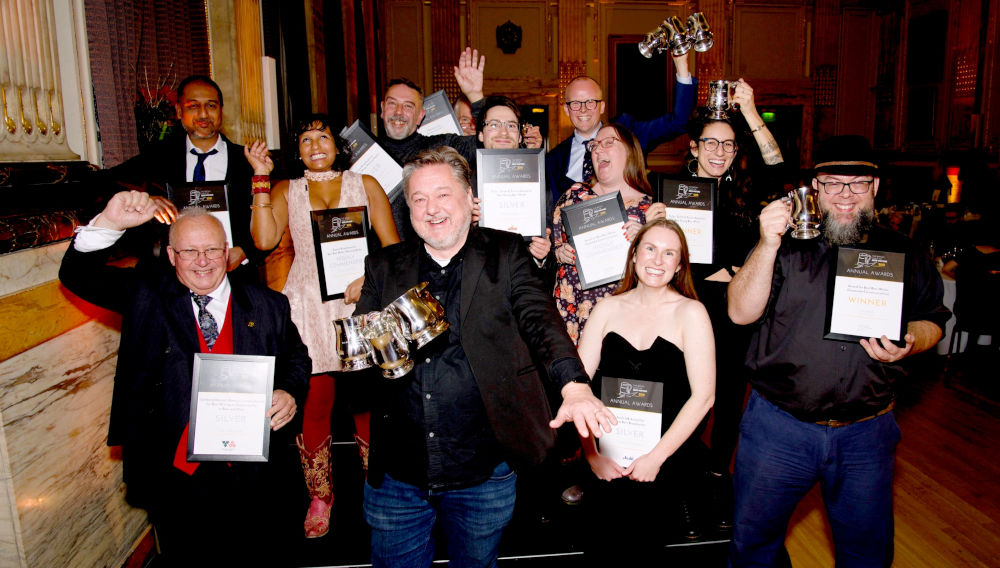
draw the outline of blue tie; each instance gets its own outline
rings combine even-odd
[[[204,162],[207,157],[218,153],[218,149],[213,149],[205,153],[200,153],[195,149],[191,149],[190,152],[197,157],[197,163],[194,169],[192,181],[201,182],[206,180],[206,174],[204,164]]]

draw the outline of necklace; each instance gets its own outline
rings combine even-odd
[[[319,182],[326,181],[330,181],[338,178],[342,172],[330,170],[319,172],[314,172],[306,169],[304,176],[307,180]]]

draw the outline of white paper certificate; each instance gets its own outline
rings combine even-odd
[[[625,263],[630,242],[625,238],[621,225],[614,224],[595,229],[574,237],[573,244],[577,257],[577,266],[581,276],[581,282],[604,282],[620,280],[624,273]]]
[[[368,222],[367,209],[364,205],[354,207],[310,211],[321,297],[323,301],[343,298],[347,287],[350,283],[364,274],[364,260],[368,253]]]
[[[350,283],[364,274],[364,260],[368,253],[367,242],[363,239],[354,239],[350,240],[325,242],[320,245],[322,253],[322,259],[325,269],[325,281],[327,290],[337,290],[343,292]]]
[[[445,91],[440,90],[424,98],[423,107],[425,114],[423,121],[418,129],[418,133],[425,136],[430,136],[442,134],[453,134],[462,135],[461,126]]]
[[[698,264],[711,264],[713,260],[713,212],[709,210],[687,209],[667,207],[666,212],[667,219],[673,220],[678,223],[683,231],[689,250],[690,262]]]
[[[482,183],[483,189],[481,193],[483,201],[481,206],[483,211],[482,226],[518,233],[524,236],[541,236],[539,220],[543,215],[539,198],[539,183],[490,183]]]
[[[234,247],[233,242],[230,216],[227,210],[222,212],[211,212],[210,214],[221,222],[225,231],[228,247],[230,248]]]
[[[650,452],[660,440],[662,428],[662,383],[638,380],[607,377],[602,377],[601,399],[617,418],[618,423],[610,433],[605,433],[598,442],[601,455],[610,458],[623,467],[630,465],[635,459]]]
[[[389,196],[402,181],[402,168],[382,147],[373,143],[351,166],[350,170],[357,173],[369,175],[375,178]]]
[[[262,393],[243,393],[201,392],[197,400],[198,426],[194,438],[194,453],[199,454],[261,454],[263,450],[263,440],[261,435],[266,419],[266,396]]]
[[[716,180],[707,178],[691,177],[667,177],[661,179],[659,189],[659,198],[666,206],[666,218],[678,223],[683,231],[688,246],[691,264],[714,264],[714,205],[716,201]]]
[[[891,340],[898,341],[902,338],[905,255],[901,253],[858,249],[842,247],[838,250],[836,268],[828,305],[828,320],[827,337],[837,339],[878,338],[884,335]]]

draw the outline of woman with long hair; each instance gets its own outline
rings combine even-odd
[[[328,533],[330,513],[333,501],[330,421],[334,400],[334,374],[342,369],[342,363],[336,351],[336,340],[332,321],[352,315],[362,287],[363,277],[359,277],[347,287],[343,300],[323,301],[320,289],[310,215],[310,211],[357,206],[367,206],[370,222],[383,247],[400,242],[386,194],[374,178],[346,170],[348,153],[344,142],[335,135],[330,119],[326,115],[314,114],[299,123],[296,132],[299,157],[305,169],[303,177],[278,182],[271,191],[262,178],[268,176],[273,166],[265,145],[259,141],[248,148],[246,153],[255,173],[251,231],[256,247],[267,251],[278,245],[287,227],[292,240],[295,256],[282,292],[289,298],[292,319],[309,351],[313,364],[313,373],[303,415],[303,432],[297,440],[307,486],[311,500],[304,525],[306,538],[320,537]],[[367,454],[368,428],[368,412],[355,414],[356,438],[364,463]]]

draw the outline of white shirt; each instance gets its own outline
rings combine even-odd
[[[205,181],[222,181],[226,179],[228,159],[227,145],[220,134],[215,145],[208,150],[216,149],[217,153],[205,158],[204,163],[206,177]],[[189,182],[193,181],[194,170],[197,164],[198,157],[191,153],[192,148],[201,154],[202,152],[194,146],[189,137],[185,137],[186,147],[186,164],[185,179]]]

